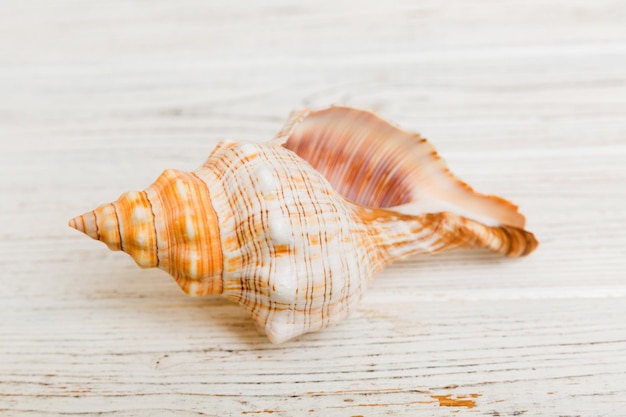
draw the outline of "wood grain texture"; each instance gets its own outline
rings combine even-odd
[[[626,63],[626,3],[617,1],[426,1],[210,2],[201,1],[105,2],[24,0],[0,3],[0,409],[2,416],[78,415],[163,416],[285,415],[354,416],[360,415],[621,416],[626,405]],[[501,195],[519,204],[542,245],[528,258],[511,261],[478,251],[413,259],[388,269],[375,278],[357,312],[337,326],[276,347],[257,334],[251,321],[237,306],[219,298],[188,298],[164,272],[139,270],[128,257],[113,253],[66,227],[67,219],[129,190],[144,188],[166,168],[191,170],[200,165],[220,138],[259,142],[271,139],[293,107],[324,107],[332,103],[368,108],[430,139],[457,175],[480,191]]]

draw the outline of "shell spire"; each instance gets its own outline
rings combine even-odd
[[[109,249],[116,251],[122,250],[128,253],[141,268],[156,267],[158,263],[156,247],[156,234],[153,224],[153,218],[145,192],[126,192],[116,202],[104,204],[93,210],[70,220],[69,225],[95,239],[101,241],[107,245]]]
[[[194,295],[217,293],[241,305],[273,343],[277,343],[332,325],[352,312],[373,275],[390,262],[409,256],[437,252],[452,248],[485,248],[511,257],[527,255],[538,246],[533,234],[524,229],[525,220],[515,205],[499,197],[480,194],[451,174],[430,143],[415,133],[406,132],[368,112],[342,107],[333,107],[319,111],[304,110],[293,114],[273,141],[257,144],[222,141],[200,168],[193,172],[166,170],[151,186],[142,191],[124,193],[119,199],[73,219],[68,224],[113,249],[126,252],[142,267],[158,267],[170,273],[185,292]]]
[[[192,174],[174,170],[167,170],[149,187],[143,191],[133,191],[122,194],[119,199],[111,203],[104,204],[93,210],[70,220],[68,225],[95,239],[104,242],[111,250],[127,252],[141,268],[158,267],[170,273],[185,292],[192,295],[202,295],[212,293],[220,293],[222,289],[221,280],[222,257],[217,218],[212,206],[208,190],[204,182]]]

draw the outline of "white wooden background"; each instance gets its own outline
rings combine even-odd
[[[317,416],[625,416],[626,411],[626,2],[620,0],[386,1],[326,0],[313,2],[168,0],[141,1],[1,0],[0,11],[0,416],[79,415],[152,416],[298,415]],[[113,252],[66,227],[67,219],[117,197],[122,191],[145,188],[164,168],[195,169],[221,138],[263,142],[274,135],[291,109],[304,106],[321,107],[334,103],[370,109],[431,139],[454,172],[481,191],[503,195],[519,204],[542,245],[527,259],[509,260],[481,252],[461,252],[410,260],[380,273],[355,314],[336,327],[275,347],[259,336],[243,310],[219,298],[191,299],[164,272],[139,270],[128,256]]]

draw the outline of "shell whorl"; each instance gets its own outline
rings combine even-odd
[[[69,225],[95,239],[103,242],[112,250],[122,250],[131,256],[141,268],[158,267],[170,273],[185,292],[192,295],[201,295],[222,292],[222,253],[217,216],[213,207],[208,189],[205,183],[194,174],[175,170],[167,170],[149,187],[143,191],[134,191],[125,193],[116,201],[102,205],[94,210],[70,220]]]
[[[304,333],[322,329],[345,317],[360,298],[367,282],[376,270],[376,251],[365,226],[361,223],[350,205],[337,195],[324,177],[295,154],[282,146],[224,141],[217,147],[204,165],[196,174],[206,182],[211,190],[214,206],[219,214],[224,257],[223,296],[242,305],[272,342],[279,343]]]

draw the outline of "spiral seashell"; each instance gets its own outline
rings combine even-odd
[[[69,225],[97,240],[103,241],[110,249],[126,251],[140,267],[159,267],[172,275],[184,292],[193,295],[219,294],[241,305],[274,344],[329,326],[348,315],[358,302],[372,276],[390,262],[409,256],[437,252],[452,248],[485,248],[510,256],[528,255],[538,245],[533,235],[523,229],[525,220],[513,204],[498,197],[479,194],[451,174],[430,143],[418,135],[401,130],[369,112],[343,107],[333,107],[319,111],[304,110],[292,114],[282,131],[270,142],[259,144],[222,141],[201,168],[193,172],[167,170],[146,190],[125,193],[117,200],[70,220]]]

